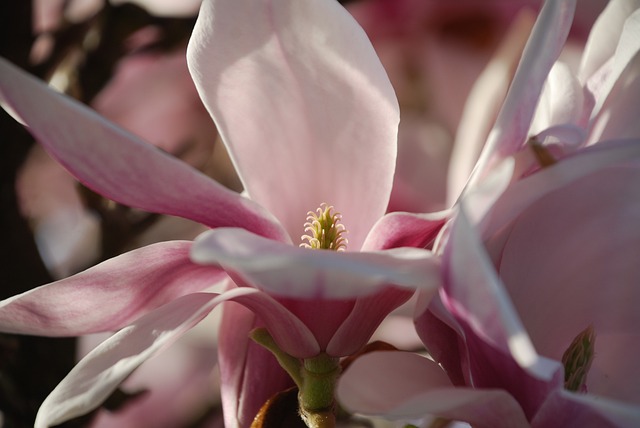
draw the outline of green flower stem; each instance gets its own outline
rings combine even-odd
[[[315,357],[306,359],[304,361],[302,373],[303,382],[299,392],[299,408],[302,419],[304,420],[308,427],[317,428],[331,428],[335,427],[335,422],[334,395],[335,385],[341,371],[338,358],[331,357],[324,353]]]
[[[279,363],[283,368],[292,378],[301,391],[303,383],[302,370],[302,364],[300,359],[291,356],[280,349],[271,335],[265,328],[256,328],[250,334],[250,338],[271,352],[276,358]]]
[[[301,408],[307,411],[321,411],[333,408],[335,384],[340,373],[339,359],[327,355],[323,353],[315,357],[304,360],[302,375],[303,381],[300,390],[300,404]]]
[[[265,328],[259,328],[252,331],[250,336],[254,341],[270,351],[277,359],[279,363],[292,378],[298,387],[298,398],[300,415],[309,428],[334,428],[336,422],[334,404],[334,395],[335,385],[341,371],[339,358],[331,357],[324,353],[302,360],[291,356],[280,349],[273,338]]]

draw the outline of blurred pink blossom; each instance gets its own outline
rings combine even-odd
[[[210,167],[216,134],[215,127],[201,102],[187,68],[186,59],[186,43],[169,52],[142,52],[144,48],[156,41],[158,37],[153,28],[146,27],[129,37],[125,54],[120,60],[111,79],[92,102],[92,106],[107,118],[151,143],[201,169]],[[42,152],[42,148],[35,146],[20,172],[17,191],[20,196],[22,214],[32,223],[36,240],[45,264],[56,278],[62,278],[78,271],[100,260],[101,236],[99,215],[89,210],[80,195],[76,180],[57,163]],[[36,46],[52,38],[51,34],[68,22],[79,23],[90,19],[104,7],[104,1],[64,2],[35,0],[34,7],[33,29],[38,36],[33,49],[40,49],[40,59],[49,54]],[[199,2],[181,2],[180,6],[169,8],[161,1],[142,1],[140,5],[153,14],[180,16],[197,13]],[[225,179],[231,175],[220,169],[216,177]],[[182,238],[190,238],[193,233],[188,233]],[[152,235],[147,233],[146,240]]]

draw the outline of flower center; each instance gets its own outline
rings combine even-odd
[[[315,212],[309,211],[307,214],[307,221],[304,225],[306,234],[301,237],[302,240],[301,247],[313,249],[323,249],[337,251],[345,251],[348,241],[343,235],[347,233],[345,226],[341,222],[342,217],[340,213],[333,213],[333,207],[323,202]]]
[[[576,392],[586,392],[586,381],[587,375],[594,357],[594,349],[595,335],[593,327],[589,326],[577,335],[563,355],[562,360],[565,371],[565,389]]]

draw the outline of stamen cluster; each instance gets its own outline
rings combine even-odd
[[[336,251],[345,251],[348,241],[343,235],[347,232],[345,227],[341,222],[342,217],[340,213],[333,213],[333,206],[322,203],[315,213],[310,210],[307,214],[307,221],[304,225],[306,234],[302,236],[302,240],[308,242],[303,242],[300,246],[305,248],[316,249],[324,249]]]

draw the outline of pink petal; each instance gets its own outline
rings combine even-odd
[[[508,227],[504,244],[498,242],[500,258],[495,261],[515,307],[538,352],[547,357],[560,361],[564,352],[577,334],[589,326],[593,326],[596,336],[596,354],[587,378],[588,392],[640,405],[640,370],[636,357],[640,352],[640,311],[636,310],[640,298],[638,252],[640,245],[640,229],[637,222],[640,216],[640,170],[635,163],[634,167],[625,166],[605,168],[538,199]]]
[[[116,257],[71,277],[40,287],[3,301],[0,305],[0,328],[6,332],[50,336],[73,336],[102,331],[111,331],[121,328],[142,315],[183,295],[203,290],[221,280],[225,275],[216,268],[196,265],[189,260],[190,241],[172,241],[147,246]]]
[[[456,219],[445,257],[446,305],[453,310],[464,329],[473,380],[480,386],[502,386],[518,399],[528,416],[533,416],[550,391],[558,387],[558,361],[573,337],[588,325],[607,320],[600,330],[602,346],[608,350],[600,356],[599,368],[593,368],[589,389],[601,394],[634,401],[638,395],[633,385],[635,368],[632,357],[621,359],[618,349],[625,348],[624,355],[633,355],[634,340],[624,328],[617,330],[610,325],[638,325],[631,317],[628,324],[619,321],[632,312],[611,302],[616,309],[601,304],[620,298],[626,302],[634,301],[634,287],[623,292],[598,294],[603,281],[616,283],[616,277],[597,270],[599,265],[619,275],[618,283],[623,284],[631,278],[639,276],[626,254],[631,254],[638,238],[633,226],[624,227],[626,215],[633,217],[637,203],[632,190],[638,181],[634,164],[639,154],[637,141],[613,141],[594,146],[511,186],[501,197],[487,217],[484,232],[493,261],[488,259],[463,214]],[[519,221],[529,220],[519,231],[520,252],[513,253],[518,247],[506,248],[514,233],[508,226],[510,221]],[[588,255],[601,250],[609,256],[615,254],[615,264],[599,262]],[[627,173],[606,179],[606,170],[619,162]],[[509,297],[493,272],[492,263],[498,264],[501,276],[509,288]],[[623,237],[610,228],[622,222]],[[584,236],[592,238],[599,245],[585,246]],[[578,204],[580,200],[592,202],[597,209]],[[555,242],[545,244],[543,230]],[[613,209],[609,217],[597,213]],[[578,264],[580,275],[570,274]],[[609,194],[606,198],[596,197],[600,192]],[[524,370],[519,375],[514,361]],[[556,323],[542,325],[542,319]],[[553,257],[556,248],[562,257]],[[566,240],[568,247],[557,245]],[[588,229],[572,231],[572,227]],[[549,210],[543,217],[542,208]],[[587,263],[580,255],[587,255]],[[624,381],[622,373],[628,373]],[[562,226],[556,225],[562,219]]]
[[[624,25],[612,59],[610,65],[611,69],[607,73],[604,82],[599,82],[597,89],[594,94],[596,103],[593,110],[592,117],[599,113],[606,99],[627,68],[638,64],[640,53],[640,10],[637,10],[624,21]]]
[[[28,126],[30,131],[50,153],[55,158],[82,182],[104,196],[126,205],[154,212],[179,216],[199,222],[211,227],[228,225],[241,226],[260,234],[283,239],[282,229],[270,215],[254,203],[227,189],[183,163],[108,122],[84,106],[54,91],[4,60],[0,58],[0,102],[15,118]]]
[[[474,183],[487,173],[499,160],[518,151],[526,141],[529,128],[543,85],[552,66],[556,60],[564,44],[570,28],[576,1],[572,0],[562,0],[545,2],[532,31],[531,37],[527,43],[506,99],[479,159],[470,181]]]
[[[338,356],[346,356],[354,354],[364,346],[389,313],[404,303],[413,295],[411,291],[390,288],[370,296],[359,297],[348,316],[344,319],[326,347],[326,351],[329,355]],[[436,287],[428,292],[435,293]]]
[[[590,136],[588,144],[593,144],[604,140],[630,138],[640,139],[640,121],[637,120],[637,113],[640,109],[640,55],[636,55],[635,59],[620,76],[602,107],[600,115],[595,119],[592,132]]]
[[[619,1],[609,2],[594,24],[591,30],[585,47],[580,66],[579,77],[584,84],[589,77],[595,74],[614,54],[616,45],[618,44],[625,20],[629,17],[634,10],[639,6],[637,0],[617,0]]]
[[[221,265],[240,285],[249,285],[283,297],[310,299],[342,299],[371,294],[386,286],[393,285],[411,288],[435,289],[439,283],[439,262],[430,251],[413,248],[401,248],[371,253],[357,253],[315,250],[295,247],[264,238],[241,229],[223,228],[206,232],[197,238],[192,249],[192,259],[197,263]]]
[[[538,134],[555,125],[566,125],[570,124],[579,125],[586,128],[590,111],[586,108],[587,104],[582,86],[567,64],[560,62],[556,62],[550,71],[541,96],[530,131],[531,134]]]
[[[278,302],[285,307],[311,331],[322,352],[327,352],[332,356],[341,357],[351,354],[328,352],[327,348],[336,332],[349,317],[353,310],[357,300],[353,298],[345,299],[328,299],[324,298],[310,299],[306,299],[283,297],[275,296]],[[366,343],[370,336],[370,334],[364,337],[350,337],[351,341],[360,344],[357,350]],[[296,356],[307,357],[312,357],[318,353],[301,355],[296,350]]]
[[[250,196],[275,214],[294,240],[302,234],[306,213],[324,202],[334,206],[343,216],[352,249],[358,250],[372,224],[385,213],[391,188],[395,161],[397,129],[399,118],[397,100],[387,76],[364,32],[338,3],[333,1],[259,2],[244,0],[204,1],[188,50],[190,69],[202,98],[213,117]]]
[[[196,293],[179,298],[139,319],[133,324],[115,334],[96,348],[82,360],[76,366],[43,402],[36,418],[35,428],[44,428],[55,425],[88,412],[95,408],[134,370],[147,359],[157,352],[170,345],[206,316],[221,300],[216,294],[206,293]]]
[[[640,90],[640,43],[638,43],[638,34],[640,34],[640,12],[635,12],[626,20],[614,55],[587,81],[587,85],[594,94],[598,103],[592,115],[592,130],[589,143],[592,144],[602,140],[618,138],[640,138],[640,125],[634,112],[639,108]],[[632,12],[623,8],[619,12],[623,16]],[[616,6],[625,2],[615,2]]]
[[[474,331],[488,341],[508,352],[510,345],[517,346],[516,359],[520,359],[523,366],[535,367],[538,362],[532,345],[528,340],[526,333],[491,263],[476,232],[472,227],[464,211],[460,210],[454,221],[445,252],[443,263],[444,267],[445,289],[444,303],[457,316],[468,322]],[[543,370],[538,374],[542,377],[549,377],[553,373]]]
[[[285,350],[297,349],[301,352],[308,352],[309,348],[317,345],[307,329],[280,305],[268,296],[257,290],[249,288],[235,288],[220,295],[209,293],[195,293],[180,297],[140,318],[131,325],[119,331],[85,357],[56,388],[43,403],[36,421],[36,428],[49,426],[88,412],[96,407],[135,369],[154,354],[171,344],[199,322],[219,304],[225,301],[235,301],[248,307],[269,323],[277,324],[281,327],[271,330],[274,337]],[[241,341],[247,341],[245,336],[236,337]]]
[[[529,426],[522,410],[511,396],[504,391],[498,390],[475,390],[468,388],[454,388],[440,367],[430,360],[416,354],[397,352],[375,352],[363,356],[356,360],[342,376],[337,387],[338,398],[342,405],[351,410],[361,413],[379,415],[395,419],[421,418],[430,415],[466,422],[478,427],[511,427],[516,428]]]
[[[511,25],[503,41],[483,71],[478,77],[468,96],[456,133],[456,137],[452,151],[448,176],[447,203],[450,207],[459,196],[471,174],[505,97],[517,65],[532,27],[534,19],[528,10],[520,13]]]
[[[455,318],[443,305],[439,295],[429,300],[428,309],[416,308],[416,315],[414,321],[416,332],[424,344],[429,355],[438,362],[449,378],[453,385],[460,386],[472,384],[469,366],[469,351],[464,342],[465,335],[464,328],[457,322]]]
[[[230,428],[248,427],[264,402],[276,393],[294,385],[291,378],[279,365],[274,356],[261,346],[249,339],[249,334],[253,329],[264,326],[255,314],[240,306],[232,304],[227,304],[224,309],[219,339],[219,356],[221,379],[221,387],[223,410],[225,421],[225,427]]]
[[[507,389],[521,404],[527,415],[531,416],[551,389],[558,387],[562,373],[561,364],[538,355],[505,289],[499,279],[476,233],[461,210],[455,220],[444,255],[445,279],[443,302],[465,330],[465,345],[469,350],[471,378],[474,386],[488,388],[495,387]]]
[[[245,287],[229,290],[224,294],[225,298],[241,304],[250,310],[258,316],[261,324],[268,328],[269,332],[282,350],[295,357],[304,358],[317,355],[321,350],[317,340],[306,325],[282,304],[267,294],[255,289]]]
[[[427,214],[418,214],[398,212],[391,213],[384,216],[373,226],[362,247],[362,251],[372,251],[403,247],[414,247],[423,248],[429,246],[434,240],[447,219],[451,216],[450,210],[440,212]]]
[[[626,404],[590,394],[574,393],[561,389],[549,397],[532,422],[533,428],[543,428],[551,426],[596,426],[600,428],[631,427],[640,426],[640,406]]]
[[[559,189],[574,181],[578,180],[601,169],[627,160],[636,161],[640,159],[640,145],[637,140],[604,141],[580,151],[574,155],[567,157],[555,165],[544,169],[533,175],[512,184],[491,208],[491,213],[484,218],[480,227],[483,237],[495,236],[499,230],[518,216],[532,203],[544,195],[554,190]],[[473,193],[466,203],[469,212],[473,213],[478,210]]]
[[[210,334],[210,325],[204,320],[172,346],[148,360],[137,369],[120,387],[123,391],[132,392],[144,390],[148,391],[133,402],[114,412],[102,410],[92,422],[91,428],[156,428],[161,426],[186,427],[209,406],[216,405],[219,401],[219,385],[217,373],[217,346]],[[194,329],[206,329],[206,336],[194,338]]]

